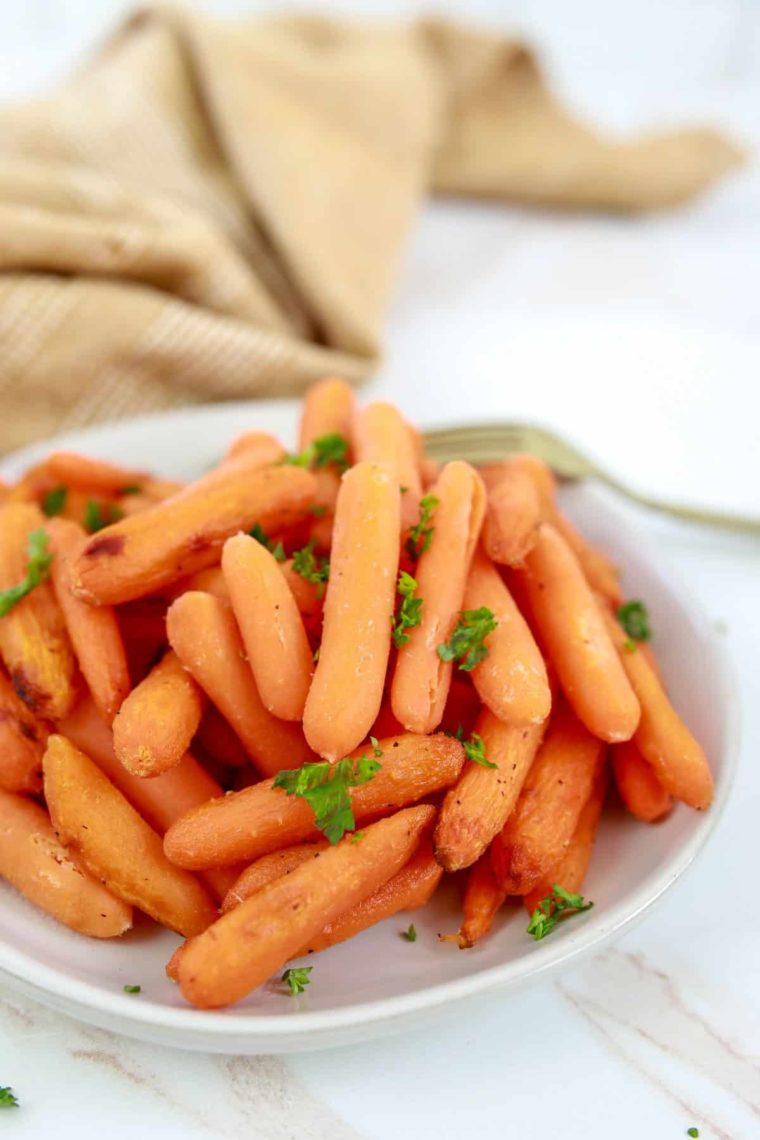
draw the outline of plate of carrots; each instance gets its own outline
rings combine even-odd
[[[718,636],[634,530],[625,509],[591,486],[560,487],[540,458],[520,454],[477,469],[457,459],[440,467],[425,454],[423,434],[391,403],[359,403],[346,383],[329,379],[312,386],[304,400],[195,408],[102,427],[21,452],[4,462],[0,502],[0,978],[92,1024],[181,1047],[252,1054],[318,1048],[401,1028],[469,996],[533,979],[597,948],[644,913],[685,870],[712,831],[729,790],[734,762],[733,690]]]

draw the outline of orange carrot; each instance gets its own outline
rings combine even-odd
[[[107,720],[112,721],[131,688],[127,659],[116,615],[111,607],[93,607],[75,597],[71,591],[71,564],[87,538],[83,528],[76,523],[62,518],[53,518],[46,525],[54,558],[50,567],[53,587],[81,670],[95,703]]]
[[[187,591],[201,591],[212,595],[225,601],[229,601],[229,595],[220,564],[196,572],[190,575],[180,583],[176,583],[178,588],[172,599]]]
[[[0,877],[4,878],[30,901],[64,925],[80,933],[99,938],[118,937],[132,926],[132,907],[109,892],[102,884],[88,874],[80,864],[59,842],[46,811],[31,800],[0,790]]]
[[[314,857],[329,846],[328,840],[300,844],[277,851],[261,857],[246,868],[232,886],[223,900],[222,913],[225,913],[276,879],[289,873],[304,862]]]
[[[401,488],[401,528],[407,530],[419,521],[419,501],[422,491],[416,446],[411,431],[396,407],[387,402],[373,402],[358,411],[355,418],[353,428],[356,461],[372,463],[386,467]]]
[[[507,459],[504,463],[479,469],[487,489],[487,506],[483,529],[483,541],[486,552],[493,561],[507,566],[520,566],[534,544],[541,515],[541,504],[535,482],[523,468]]]
[[[301,616],[305,628],[310,639],[318,641],[321,635],[323,619],[323,609],[325,588],[323,583],[308,581],[300,574],[294,570],[292,560],[288,560],[279,564],[280,570],[284,577],[293,596]]]
[[[666,816],[671,810],[673,805],[671,796],[658,781],[652,767],[644,760],[634,740],[615,746],[612,750],[612,768],[618,792],[629,811],[638,819],[644,822],[653,822]]]
[[[148,825],[94,763],[63,736],[54,735],[49,738],[43,762],[46,798],[56,832],[63,845],[74,852],[92,874],[103,881],[111,892],[126,902],[136,906],[164,925],[189,937],[199,933],[215,921],[216,909],[211,898],[193,876],[174,867],[165,857],[159,835]]]
[[[0,618],[0,655],[5,662],[18,695],[33,712],[50,719],[56,719],[66,714],[73,704],[76,694],[76,675],[74,658],[62,615],[49,582],[42,581]],[[30,535],[44,527],[45,518],[35,504],[9,503],[0,509],[0,591],[15,587],[25,580],[29,559],[27,548]]]
[[[204,696],[175,653],[169,651],[140,684],[127,697],[113,723],[114,745],[117,757],[128,771],[138,777],[154,777],[178,764],[187,750],[200,722],[205,702]]]
[[[229,1005],[260,985],[342,912],[360,902],[393,876],[408,860],[435,809],[426,805],[404,810],[367,828],[359,844],[347,839],[264,888],[219,919],[209,931],[189,942],[179,962],[179,983],[186,999],[201,1009]]]
[[[709,807],[713,794],[713,780],[704,751],[673,708],[657,675],[643,654],[636,648],[629,652],[627,648],[628,638],[616,620],[605,610],[600,610],[619,654],[620,661],[641,705],[641,719],[633,738],[643,758],[652,768],[657,779],[664,789],[674,797],[699,810]]]
[[[225,456],[226,460],[236,459],[243,455],[247,457],[255,456],[262,466],[278,463],[285,457],[286,452],[279,440],[271,434],[257,431],[249,431],[235,438],[228,448]]]
[[[302,718],[314,666],[312,653],[296,602],[273,554],[251,536],[241,534],[227,540],[222,553],[222,568],[232,606],[261,699],[271,714],[285,720],[294,721]]]
[[[283,768],[299,767],[314,758],[299,725],[280,721],[265,708],[246,660],[243,645],[230,607],[218,599],[199,592],[188,592],[176,600],[168,610],[167,625],[171,645],[184,665],[239,736],[259,771],[270,776]]]
[[[303,400],[299,433],[299,448],[302,452],[317,439],[327,435],[338,434],[350,441],[355,401],[354,393],[351,387],[343,380],[335,378],[325,378],[309,387]]]
[[[470,681],[465,679],[468,675],[464,673],[459,676],[453,676],[440,726],[440,731],[447,732],[462,738],[468,737],[474,729],[475,722],[483,709],[479,695]],[[393,730],[399,732],[403,731],[403,725]],[[376,736],[382,735],[376,732]]]
[[[197,731],[196,738],[203,751],[217,762],[225,766],[237,769],[243,767],[250,768],[249,758],[242,743],[234,730],[214,705],[208,703]]]
[[[366,736],[380,709],[389,654],[400,541],[399,488],[385,469],[361,462],[349,470],[343,477],[337,502],[330,574],[325,600],[323,634],[319,657],[304,711],[304,733],[312,748],[327,759],[336,759],[351,751]]]
[[[107,461],[68,451],[57,451],[50,454],[44,462],[44,470],[53,483],[75,488],[100,492],[106,494],[122,493],[126,488],[140,485],[147,476],[141,471],[119,467]]]
[[[623,669],[594,597],[576,557],[553,526],[542,524],[534,548],[527,557],[524,575],[533,615],[557,672],[564,692],[578,716],[592,733],[609,742],[619,742],[630,738],[636,729],[640,714],[639,704]]]
[[[490,856],[487,851],[469,871],[463,903],[463,920],[458,934],[447,940],[456,941],[460,949],[469,949],[490,932],[495,917],[507,897],[507,893],[498,883],[491,866]]]
[[[139,683],[163,654],[168,646],[166,631],[166,618],[167,602],[163,597],[150,597],[115,607],[115,611],[127,659],[129,675],[134,683]]]
[[[394,714],[410,731],[430,732],[440,723],[451,683],[452,664],[442,661],[438,654],[439,646],[448,641],[459,617],[468,573],[481,528],[485,505],[485,490],[479,476],[468,463],[454,462],[446,465],[431,492],[438,501],[432,517],[433,530],[428,548],[421,553],[414,575],[417,582],[416,597],[422,599],[421,624],[409,631],[409,639],[399,650],[392,682],[391,695]]]
[[[172,825],[165,837],[165,850],[170,859],[179,866],[194,869],[228,865],[243,860],[253,860],[278,849],[321,837],[315,823],[313,810],[304,798],[288,795],[268,780],[200,806]],[[382,752],[381,767],[369,782],[348,791],[355,820],[358,825],[382,812],[397,809],[450,786],[458,779],[464,760],[462,744],[442,734],[428,737],[408,734],[379,741]],[[356,756],[367,753],[367,748],[357,750]]]
[[[47,733],[43,725],[37,722],[25,704],[20,700],[5,673],[0,669],[0,787],[8,792],[27,793],[39,793],[42,787],[42,759]]]
[[[553,716],[545,739],[525,780],[518,800],[502,831],[495,838],[491,847],[491,861],[497,880],[509,894],[526,894],[560,862],[570,842],[584,804],[589,798],[604,755],[603,744],[588,732],[567,706],[561,704]]]
[[[90,538],[73,567],[74,591],[85,600],[102,604],[124,602],[159,589],[184,576],[217,562],[225,538],[258,522],[267,532],[293,523],[305,516],[314,499],[314,480],[309,472],[294,466],[257,467],[244,453],[150,510],[107,527]]]
[[[456,871],[474,864],[503,827],[513,809],[543,737],[543,725],[520,727],[508,725],[497,719],[490,710],[484,709],[476,723],[474,733],[482,739],[486,760],[496,768],[487,768],[474,763],[467,763],[459,781],[446,795],[436,829],[434,844],[438,860],[447,871]]]
[[[475,610],[484,607],[489,609],[498,623],[495,629],[484,640],[489,655],[471,670],[472,681],[483,702],[501,719],[515,725],[541,724],[548,716],[551,706],[551,695],[544,660],[529,628],[497,570],[482,550],[478,549],[473,556],[462,605],[465,610]]]

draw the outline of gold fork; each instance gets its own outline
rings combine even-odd
[[[647,508],[694,523],[715,526],[738,532],[760,536],[760,518],[703,509],[652,498],[632,490],[605,471],[575,447],[549,430],[536,425],[517,423],[490,423],[429,430],[424,433],[425,447],[431,458],[444,462],[457,458],[476,464],[498,461],[513,452],[529,452],[544,460],[561,479],[576,480],[592,478],[600,481],[632,501]]]

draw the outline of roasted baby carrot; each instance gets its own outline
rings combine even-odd
[[[85,545],[73,567],[73,590],[85,600],[97,603],[122,603],[159,589],[184,576],[217,562],[225,539],[239,530],[247,530],[257,522],[267,532],[287,526],[305,516],[314,499],[314,479],[308,471],[292,466],[259,467],[244,453],[150,510],[116,523],[95,534]]]
[[[249,757],[240,739],[229,724],[214,705],[207,704],[196,735],[196,739],[202,750],[215,761],[228,768],[250,768]]]
[[[354,416],[355,398],[353,390],[344,380],[330,377],[322,380],[310,386],[305,395],[302,407],[299,431],[299,447],[302,452],[316,440],[325,436],[337,434],[349,440]]]
[[[176,865],[192,869],[200,869],[256,859],[272,851],[321,837],[316,825],[313,810],[304,798],[287,795],[268,780],[200,806],[175,823],[165,835],[165,852]],[[369,782],[348,790],[352,811],[357,825],[377,815],[412,803],[454,784],[461,773],[464,757],[462,745],[456,740],[442,734],[428,736],[406,735],[380,740],[381,766]],[[369,753],[366,748],[357,750],[355,756]]]
[[[365,739],[380,709],[389,654],[400,543],[399,487],[386,469],[362,462],[351,468],[343,477],[337,502],[329,580],[325,599],[323,631],[320,654],[304,710],[304,732],[311,747],[330,761],[345,755]]]
[[[485,639],[488,656],[471,670],[472,681],[483,702],[500,719],[514,725],[540,724],[548,717],[551,706],[551,693],[543,657],[527,624],[499,573],[482,549],[477,549],[473,557],[464,595],[463,608],[468,611],[488,607],[497,623],[496,627]]]
[[[165,621],[167,606],[166,599],[159,597],[148,597],[115,608],[116,615],[127,659],[130,678],[135,685],[146,676],[150,669],[161,657],[168,647]]]
[[[416,445],[412,433],[397,408],[392,404],[378,401],[368,404],[357,412],[353,427],[354,449],[357,462],[367,462],[386,467],[401,488],[401,526],[406,531],[419,521],[419,501],[422,491]]]
[[[46,526],[52,552],[51,577],[55,594],[82,673],[96,705],[108,721],[112,721],[130,690],[130,678],[126,653],[114,609],[108,606],[94,607],[75,597],[71,590],[71,564],[87,538],[84,529],[76,523],[62,518],[52,518]]]
[[[507,897],[507,893],[498,882],[491,866],[490,854],[486,852],[470,869],[465,889],[463,904],[463,920],[458,935],[445,939],[457,942],[460,949],[467,949],[473,946],[490,931],[495,917]]]
[[[118,466],[107,461],[69,451],[57,451],[50,454],[44,462],[44,470],[52,482],[63,486],[114,494],[122,492],[127,488],[140,486],[146,476],[143,472]]]
[[[246,868],[232,886],[225,897],[221,909],[225,913],[282,875],[288,874],[303,863],[314,857],[329,846],[327,839],[297,845],[273,852],[258,859]]]
[[[476,722],[474,732],[483,742],[485,759],[496,768],[487,768],[473,762],[466,764],[460,780],[446,795],[436,828],[434,843],[437,858],[445,869],[452,872],[470,866],[477,861],[496,835],[500,832],[514,807],[543,736],[543,724],[521,727],[505,724],[486,708]]]
[[[483,543],[488,556],[495,562],[509,566],[518,566],[522,564],[526,555],[533,546],[541,516],[541,503],[535,482],[521,466],[509,460],[479,469],[487,489],[487,505],[483,528]]]
[[[40,716],[54,720],[66,714],[76,698],[76,670],[74,657],[61,612],[49,581],[42,580],[0,617],[0,654],[6,665],[16,692],[28,707]],[[26,580],[33,558],[30,548],[35,535],[46,552],[37,561],[38,565],[48,558],[48,540],[44,527],[45,519],[38,507],[30,503],[9,503],[0,509],[0,592],[20,586]]]
[[[239,736],[258,770],[266,776],[285,768],[297,767],[314,758],[299,725],[284,722],[273,716],[263,704],[250,668],[246,660],[243,644],[231,608],[219,599],[199,592],[187,592],[176,600],[167,613],[167,627],[171,645],[184,665]]]
[[[547,734],[525,780],[515,808],[491,846],[491,862],[498,882],[510,894],[525,895],[558,865],[569,845],[583,807],[589,798],[604,757],[604,745],[587,731],[568,706],[560,705],[553,715]]]
[[[641,706],[641,718],[634,736],[635,742],[645,761],[650,764],[658,781],[668,793],[699,811],[709,807],[713,794],[713,779],[704,751],[673,708],[659,679],[644,655],[635,647],[629,652],[627,635],[607,610],[599,607],[607,628],[619,654],[619,658]]]
[[[579,718],[593,734],[610,743],[629,739],[636,729],[640,714],[639,704],[604,623],[600,609],[577,559],[565,541],[553,526],[542,523],[535,545],[527,557],[524,575],[533,616],[557,672],[564,692]]]
[[[436,809],[424,805],[403,810],[366,828],[359,844],[347,839],[270,884],[219,919],[207,932],[188,943],[179,963],[179,984],[186,999],[201,1009],[229,1005],[263,983],[282,965],[344,911],[360,902],[396,874],[409,858]]]
[[[21,701],[5,673],[0,668],[0,787],[8,792],[27,793],[39,793],[42,787],[42,760],[47,732],[43,724],[35,719],[26,705]]]
[[[262,467],[280,462],[286,455],[284,447],[275,437],[268,433],[257,431],[249,431],[238,436],[229,446],[226,453],[226,460],[236,459],[243,455],[249,458],[256,456]]]
[[[451,681],[452,664],[441,659],[438,652],[440,646],[448,641],[459,617],[471,561],[479,536],[485,508],[485,489],[479,475],[469,464],[456,461],[445,466],[431,493],[437,502],[432,515],[432,531],[427,549],[422,551],[413,574],[418,585],[414,596],[422,600],[421,623],[408,631],[408,641],[399,649],[391,687],[392,708],[397,719],[411,731],[427,733],[433,731],[441,721]]]
[[[232,607],[260,696],[266,708],[275,716],[288,721],[301,720],[314,668],[313,656],[298,607],[276,560],[270,551],[252,537],[241,534],[227,540],[222,552],[222,568]]]
[[[30,799],[0,790],[0,875],[35,905],[68,927],[80,933],[99,938],[118,937],[132,926],[132,909],[129,904],[116,897],[95,878],[90,876],[79,862],[59,841],[46,811]]]
[[[100,879],[118,898],[139,908],[159,922],[189,937],[201,932],[216,919],[216,908],[211,898],[195,877],[173,866],[164,855],[160,837],[140,816],[94,762],[60,734],[49,738],[43,762],[45,795],[56,833],[65,847],[73,851],[92,875]]]
[[[113,738],[116,755],[125,768],[135,776],[154,777],[177,765],[181,760],[198,728],[205,704],[205,696],[174,652],[169,651],[127,697],[113,723]]]
[[[628,810],[638,819],[644,822],[653,822],[662,818],[669,813],[673,805],[672,798],[659,782],[652,768],[644,759],[634,741],[629,741],[622,744],[614,746],[611,754],[613,774],[618,791]]]

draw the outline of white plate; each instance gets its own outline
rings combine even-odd
[[[716,777],[716,801],[708,813],[698,814],[680,806],[664,824],[650,828],[621,815],[604,820],[584,893],[595,901],[595,909],[563,926],[539,944],[525,935],[526,916],[522,908],[505,908],[490,938],[468,952],[438,942],[435,934],[458,927],[458,904],[454,888],[440,893],[426,909],[413,914],[419,937],[412,945],[399,936],[409,921],[402,914],[310,960],[314,970],[308,992],[294,1000],[274,986],[265,987],[229,1011],[210,1013],[187,1008],[176,988],[164,977],[164,966],[178,938],[143,925],[118,942],[102,943],[76,935],[46,917],[0,882],[0,976],[8,984],[79,1019],[129,1035],[182,1048],[244,1054],[294,1052],[366,1039],[428,1019],[450,1004],[494,988],[523,985],[598,949],[638,919],[684,873],[715,827],[732,783],[737,749],[735,690],[720,641],[703,615],[631,528],[626,510],[593,487],[578,486],[565,493],[565,505],[587,534],[623,562],[627,595],[645,598],[652,615],[657,647],[676,706],[706,748]],[[297,407],[288,401],[195,408],[103,427],[55,441],[122,463],[148,467],[170,476],[188,477],[212,464],[232,436],[251,426],[271,431],[292,443]],[[51,448],[48,442],[12,456],[0,467],[0,475],[15,475]],[[142,985],[140,996],[124,995],[125,983]]]

